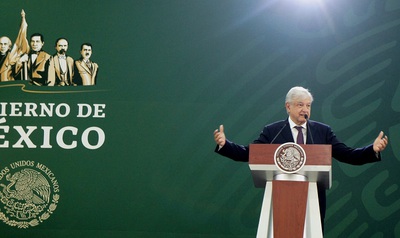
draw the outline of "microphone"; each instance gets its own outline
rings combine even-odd
[[[281,133],[286,126],[287,126],[288,122],[287,120],[286,123],[284,125],[279,131],[270,143],[271,145],[275,140]]]
[[[306,128],[307,126],[307,134],[308,134],[310,135],[311,143],[314,144],[314,141],[312,135],[311,130],[309,125],[308,114],[305,114],[304,117],[307,121]]]

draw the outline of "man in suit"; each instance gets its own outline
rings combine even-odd
[[[12,45],[12,44],[11,40],[7,37],[6,36],[2,36],[1,38],[0,36],[0,81],[2,82],[9,81],[13,81],[14,79],[12,75],[12,66],[9,61],[9,56]]]
[[[302,87],[293,87],[286,95],[285,107],[289,117],[285,120],[279,121],[265,126],[259,137],[253,143],[258,144],[262,143],[269,144],[271,143],[278,144],[289,142],[299,143],[297,139],[301,129],[303,136],[303,141],[307,144],[332,144],[332,157],[342,162],[356,165],[360,165],[382,160],[380,152],[384,150],[388,143],[388,139],[381,130],[378,136],[371,145],[366,146],[362,148],[351,148],[339,141],[329,126],[319,122],[308,120],[311,114],[311,105],[313,101],[313,97],[309,91]],[[217,145],[215,151],[220,154],[237,161],[249,162],[249,147],[237,144],[226,139],[223,126],[222,124],[220,128],[214,131],[214,139]],[[324,189],[319,187],[318,190],[322,226],[323,228],[326,206],[326,197]],[[299,126],[302,128],[296,129],[295,126]]]
[[[17,62],[16,69],[16,74],[25,74],[23,67],[23,63],[27,61],[27,79],[24,80],[30,80],[31,83],[38,86],[55,86],[55,75],[53,61],[51,55],[42,50],[44,43],[44,38],[42,34],[38,33],[31,34],[30,40],[31,52],[22,56]]]
[[[98,64],[90,60],[90,58],[92,54],[92,45],[89,43],[83,43],[81,46],[80,54],[81,52],[81,57],[80,59],[75,61],[75,70],[74,85],[85,85],[83,86],[95,85],[98,71]]]
[[[54,54],[52,58],[54,67],[54,71],[55,85],[62,86],[67,86],[72,85],[73,78],[74,74],[74,60],[70,56],[66,55],[66,53],[68,49],[68,40],[65,38],[58,38],[55,43],[56,54]]]

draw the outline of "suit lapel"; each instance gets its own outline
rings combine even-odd
[[[45,56],[43,52],[40,52],[37,57],[36,61],[35,62],[35,66],[37,66],[41,63],[42,63],[45,58]]]
[[[61,78],[61,71],[59,59],[58,55],[54,55],[56,56],[53,56],[54,60],[54,65],[56,73],[58,78]]]
[[[6,66],[8,63],[9,56],[9,52],[8,52],[3,56],[5,57],[1,60],[1,64],[0,73],[2,73],[7,68]]]
[[[294,140],[291,130],[290,125],[287,121],[288,124],[287,125],[282,132],[282,136],[283,136],[286,142],[294,142]]]
[[[317,131],[318,130],[313,129],[314,125],[313,127],[313,122],[309,120],[308,121],[307,136],[307,140],[306,144],[312,144],[316,143],[314,139],[314,138],[318,138],[317,133],[316,135]]]
[[[81,65],[85,70],[86,71],[90,74],[91,74],[91,71],[83,60],[82,60],[80,64],[81,64]]]
[[[276,138],[275,143],[280,143],[282,144],[288,142],[294,142],[294,138],[293,138],[290,126],[288,119],[284,120],[286,121],[282,121],[283,123],[279,125],[279,129],[283,127],[284,127],[282,131],[281,131],[279,136]]]
[[[73,71],[74,61],[71,57],[68,56],[66,59],[67,59],[67,67],[70,75],[71,74],[72,74]]]

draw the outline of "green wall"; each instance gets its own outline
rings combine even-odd
[[[11,142],[9,148],[1,148],[0,169],[7,167],[14,173],[23,168],[11,169],[11,164],[22,160],[46,165],[56,177],[59,187],[57,207],[46,220],[37,225],[20,228],[1,222],[0,227],[1,237],[255,237],[264,189],[254,188],[248,164],[234,162],[215,154],[212,132],[223,123],[228,138],[238,143],[247,144],[256,138],[265,124],[285,118],[284,97],[290,87],[300,85],[310,89],[315,98],[311,118],[331,125],[338,137],[350,146],[363,146],[371,143],[382,129],[389,137],[390,143],[382,155],[383,162],[357,167],[333,161],[333,186],[329,193],[325,237],[400,237],[399,145],[400,109],[399,67],[400,3],[394,0],[381,1],[329,0],[311,1],[177,0],[124,1],[120,0],[25,1],[2,1],[0,20],[0,35],[8,35],[14,42],[19,29],[21,9],[25,9],[29,35],[35,32],[44,33],[46,52],[55,53],[54,40],[63,35],[69,39],[69,54],[77,60],[81,42],[93,43],[93,60],[99,64],[98,85],[91,87],[48,88],[32,86],[25,82],[0,83],[0,102],[63,103],[72,107],[68,117],[5,116],[6,125],[12,128],[5,138]],[[89,150],[82,145],[80,135],[86,128],[99,127],[105,134],[105,142],[99,149]],[[11,148],[20,137],[12,126],[38,126],[30,137],[38,148]],[[76,116],[79,103],[105,105],[103,118],[80,118]],[[67,126],[78,128],[78,136],[65,135],[65,142],[77,141],[77,148],[64,149],[57,145],[56,132]],[[43,137],[42,126],[52,126],[51,149],[40,148]],[[99,138],[91,134],[89,139],[92,144]],[[5,212],[4,204],[0,202],[0,211]],[[0,184],[9,184],[3,176]],[[17,83],[25,85],[24,91]]]

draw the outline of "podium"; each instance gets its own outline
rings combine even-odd
[[[331,166],[331,145],[319,145],[313,144],[295,145],[304,151],[305,154],[304,163],[300,169],[294,172],[288,172],[281,169],[276,161],[277,156],[276,151],[286,144],[251,144],[249,147],[249,165],[252,175],[255,187],[264,188],[265,186],[265,191],[261,211],[257,233],[257,238],[285,238],[289,237],[294,238],[299,237],[316,238],[323,237],[320,214],[317,187],[317,183],[325,189],[330,188],[332,183]]]

